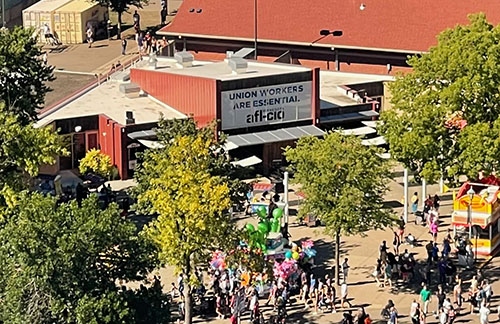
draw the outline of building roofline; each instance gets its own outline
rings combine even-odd
[[[362,50],[391,52],[395,53],[412,54],[418,54],[427,53],[427,51],[421,51],[398,49],[383,48],[367,47],[356,46],[342,45],[331,44],[317,43],[312,43],[292,41],[275,40],[265,39],[257,39],[258,42],[265,43],[283,44],[290,45],[294,45],[312,47],[330,48],[349,49]],[[186,33],[170,32],[161,30],[156,33],[164,36],[187,37],[200,38],[211,39],[232,40],[250,42],[256,41],[252,38],[213,35],[197,34]]]

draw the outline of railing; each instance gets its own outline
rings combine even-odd
[[[118,67],[118,69],[111,70],[103,74],[95,74],[95,79],[83,87],[67,96],[48,106],[42,109],[38,113],[38,118],[40,119],[44,118],[47,114],[52,113],[56,111],[85,94],[91,90],[99,86],[103,83],[109,80],[111,75],[117,72],[121,72],[125,70],[130,67],[134,67],[137,63],[142,60],[142,55],[137,55]]]

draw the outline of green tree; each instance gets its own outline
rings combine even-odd
[[[110,177],[113,169],[110,156],[103,153],[97,149],[92,149],[86,153],[85,157],[80,160],[79,169],[80,173],[83,174],[93,173],[101,176],[107,179]]]
[[[497,141],[497,135],[491,130],[499,128],[496,122],[500,116],[500,26],[494,27],[488,23],[484,14],[469,15],[470,24],[443,31],[438,37],[438,45],[429,49],[429,53],[411,57],[408,62],[413,69],[412,73],[398,76],[391,86],[393,109],[382,112],[380,130],[389,144],[392,157],[431,183],[442,177],[455,183],[462,174],[475,178],[479,170],[489,173],[499,170],[497,162],[500,158]]]
[[[34,128],[32,124],[23,125],[15,113],[7,111],[4,106],[0,103],[0,209],[11,203],[15,196],[15,192],[26,187],[26,180],[25,175],[33,176],[37,174],[41,164],[51,164],[55,162],[55,156],[68,153],[63,147],[60,136],[53,132],[52,127]]]
[[[53,67],[45,65],[40,58],[42,54],[40,47],[37,44],[36,38],[32,37],[33,33],[33,29],[24,29],[21,27],[16,27],[12,30],[4,29],[0,31],[0,101],[4,102],[7,109],[17,115],[18,121],[21,125],[27,125],[29,122],[37,119],[37,111],[43,107],[45,99],[45,95],[49,90],[46,83],[54,79],[52,73]]]
[[[394,222],[394,218],[390,209],[384,208],[383,201],[390,175],[390,163],[376,155],[381,152],[378,148],[362,146],[360,138],[352,136],[344,136],[336,132],[329,132],[323,140],[315,137],[303,137],[297,143],[296,148],[287,147],[285,151],[286,159],[291,163],[290,168],[294,175],[292,182],[299,184],[306,197],[305,201],[299,212],[300,217],[310,213],[316,215],[325,225],[325,232],[335,238],[336,282],[339,283],[339,256],[340,235],[362,234],[369,230],[381,228]]]
[[[190,324],[192,319],[191,284],[196,281],[194,274],[195,269],[199,264],[206,265],[210,257],[212,251],[225,248],[233,242],[232,238],[237,231],[227,211],[232,204],[231,181],[227,174],[217,174],[228,168],[229,160],[223,151],[220,140],[215,138],[213,128],[208,127],[197,130],[195,121],[190,120],[180,121],[161,121],[157,131],[162,148],[147,151],[142,157],[143,161],[136,171],[138,207],[149,214],[157,214],[158,218],[148,225],[145,231],[158,246],[160,260],[174,267],[185,279],[184,295],[186,308],[185,323]]]
[[[138,311],[132,307],[134,292],[120,289],[116,284],[119,280],[127,282],[141,280],[157,265],[153,250],[153,245],[148,241],[138,236],[136,226],[132,223],[120,217],[117,205],[112,203],[107,210],[100,210],[95,196],[84,200],[80,209],[75,201],[58,205],[55,199],[38,194],[20,193],[17,204],[9,210],[9,215],[0,227],[0,238],[2,242],[0,249],[0,294],[2,301],[0,308],[0,320],[5,323],[82,323],[140,323],[135,319]],[[154,308],[153,312],[164,315],[166,311]],[[163,323],[164,316],[149,323]]]
[[[149,0],[93,0],[93,1],[101,4],[101,5],[109,8],[117,13],[118,21],[118,36],[121,37],[122,25],[123,24],[122,19],[123,12],[127,12],[130,6],[134,6],[138,8],[143,8],[143,4],[144,5],[148,4]]]

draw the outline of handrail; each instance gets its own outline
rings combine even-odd
[[[38,118],[40,119],[44,118],[47,114],[52,113],[58,110],[67,104],[80,97],[89,91],[109,80],[109,77],[118,71],[112,70],[102,74],[95,74],[96,79],[92,81],[83,87],[68,95],[59,100],[47,107],[45,107],[38,112]],[[121,67],[121,71],[123,71],[127,68],[133,66],[138,61],[142,60],[142,55],[138,54],[129,60],[124,63]]]

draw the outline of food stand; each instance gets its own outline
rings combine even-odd
[[[454,234],[461,230],[472,232],[470,239],[472,245],[472,250],[478,255],[491,256],[499,246],[500,242],[499,220],[500,212],[500,204],[499,200],[500,192],[500,179],[491,176],[474,182],[467,182],[462,185],[458,192],[453,198],[453,205],[452,222]],[[469,218],[469,204],[471,217]],[[468,228],[472,226],[472,230]]]

